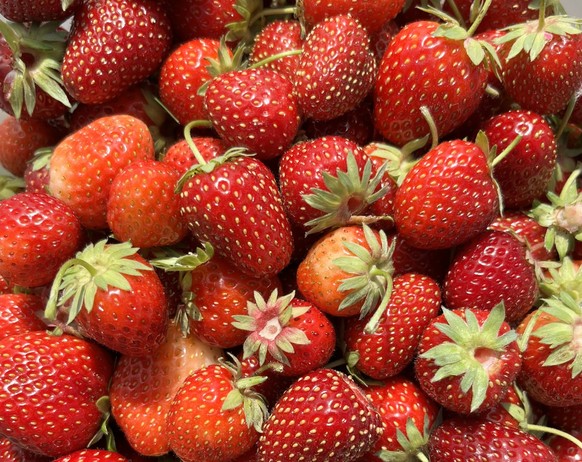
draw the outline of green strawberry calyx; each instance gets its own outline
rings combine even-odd
[[[0,175],[0,201],[8,198],[13,196],[18,193],[25,191],[26,186],[25,182],[23,178],[17,177],[10,175]]]
[[[431,381],[436,382],[445,378],[455,376],[461,376],[461,391],[466,394],[471,391],[471,412],[477,410],[485,400],[490,380],[487,365],[490,359],[495,359],[499,353],[503,352],[509,344],[517,340],[517,334],[513,329],[499,336],[500,330],[505,319],[505,309],[502,302],[493,308],[486,319],[481,325],[472,310],[468,309],[464,310],[465,318],[444,307],[443,312],[446,323],[435,323],[435,328],[451,339],[435,346],[419,356],[433,361],[438,368]]]
[[[552,265],[547,268],[545,274],[542,274],[542,279],[539,285],[541,293],[548,297],[557,296],[562,292],[566,292],[576,300],[582,301],[582,266],[574,263],[570,257],[566,256],[557,266]]]
[[[388,168],[388,164],[384,163],[372,178],[372,162],[368,159],[360,176],[358,164],[352,151],[347,154],[347,168],[345,172],[337,168],[336,177],[324,171],[322,175],[326,189],[312,188],[311,193],[303,195],[303,200],[310,206],[324,213],[323,215],[307,222],[305,226],[310,228],[306,234],[318,233],[330,228],[335,228],[350,224],[373,203],[385,196],[389,189],[388,185],[380,187],[381,182]],[[368,217],[375,222],[382,217]],[[359,217],[358,223],[366,217]]]
[[[396,433],[397,440],[403,450],[397,451],[390,451],[383,449],[378,452],[374,455],[384,462],[410,462],[418,460],[422,462],[430,462],[427,456],[422,450],[427,447],[429,440],[429,436],[431,432],[428,415],[425,414],[422,430],[418,428],[413,419],[409,417],[406,422],[404,432],[398,427]]]
[[[414,156],[414,152],[426,146],[430,135],[426,134],[423,138],[416,139],[409,142],[402,147],[398,147],[383,143],[377,142],[373,142],[369,147],[374,148],[367,154],[371,157],[376,157],[384,160],[387,165],[387,172],[394,180],[399,187],[407,174],[418,161],[419,159]]]
[[[291,303],[295,297],[295,291],[280,297],[276,288],[266,301],[258,291],[254,293],[254,302],[248,301],[247,306],[248,315],[234,315],[233,327],[250,332],[243,345],[243,359],[256,355],[261,366],[266,363],[268,355],[277,362],[284,365],[290,365],[286,354],[293,354],[295,350],[293,345],[308,345],[310,341],[302,330],[289,325],[290,321],[306,313],[311,308],[307,306],[292,306]]]
[[[360,312],[360,320],[370,313],[375,310],[365,327],[365,333],[373,333],[377,330],[381,317],[386,310],[389,303],[392,291],[394,267],[392,257],[396,243],[394,238],[389,246],[385,231],[379,230],[379,241],[369,225],[363,224],[364,235],[370,250],[358,244],[348,241],[343,244],[352,255],[334,259],[332,263],[345,272],[353,275],[343,280],[339,287],[340,291],[349,292],[340,304],[339,309],[344,309],[362,300],[363,302]]]
[[[106,450],[116,452],[116,446],[114,434],[111,427],[112,422],[111,417],[111,402],[109,396],[102,396],[95,403],[101,414],[101,425],[87,446],[89,448],[104,438],[105,441]]]
[[[91,243],[81,251],[77,253],[75,257],[65,262],[58,271],[52,284],[44,315],[49,320],[56,320],[59,307],[66,307],[68,314],[66,325],[70,324],[84,308],[88,313],[92,311],[96,294],[100,291],[106,291],[111,288],[115,288],[125,291],[131,291],[131,286],[126,276],[140,276],[145,271],[154,271],[152,267],[130,257],[136,255],[139,249],[126,242],[115,244],[108,244],[106,239],[95,243]]]

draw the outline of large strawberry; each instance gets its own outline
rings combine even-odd
[[[107,202],[113,179],[124,167],[135,161],[154,159],[154,144],[148,128],[144,122],[132,116],[126,115],[114,115],[97,119],[79,130],[65,137],[55,148],[50,160],[50,172],[49,189],[51,194],[66,203],[75,211],[84,227],[92,229],[107,229]]]
[[[334,460],[350,462],[355,461],[373,448],[382,432],[382,422],[378,412],[362,389],[358,387],[350,377],[333,369],[321,368],[301,376],[280,398],[264,426],[259,442],[258,451],[258,462],[305,460],[313,462],[324,462]]]
[[[163,6],[154,0],[89,0],[83,2],[75,13],[70,36],[62,63],[61,71],[65,88],[78,101],[85,103],[100,103],[119,95],[128,88],[150,76],[159,66],[169,50],[172,40],[170,23]]]
[[[162,455],[170,451],[166,419],[172,401],[179,388],[190,374],[204,366],[215,363],[222,354],[221,350],[206,345],[194,336],[184,337],[177,323],[170,323],[164,343],[150,356],[136,358],[122,355],[117,362],[110,386],[111,412],[131,446],[141,454],[148,456]]]
[[[460,140],[453,140],[441,143],[422,157],[409,172],[396,192],[394,219],[399,235],[413,246],[433,249],[454,247],[476,236],[486,229],[499,213],[499,201],[497,188],[492,177],[486,154],[480,146],[472,142]]]
[[[91,243],[74,257],[63,264],[54,279],[45,313],[48,319],[58,319],[58,306],[67,314],[66,323],[71,324],[74,319],[84,334],[111,349],[130,356],[144,356],[150,354],[161,345],[166,334],[168,318],[168,305],[164,289],[159,278],[147,261],[137,253],[138,249],[131,246],[128,242],[113,244],[108,244],[105,239],[95,244]]]
[[[0,274],[12,284],[28,287],[39,287],[50,283],[63,263],[70,258],[82,247],[84,235],[79,219],[70,207],[58,199],[43,193],[34,193],[22,192],[0,202],[0,232],[2,236],[0,243]]]
[[[0,14],[9,20],[20,23],[31,22],[40,22],[62,20],[72,15],[81,2],[80,0],[43,0],[39,1],[33,0],[2,0],[0,3]]]
[[[98,431],[101,419],[101,413],[96,404],[97,400],[107,394],[107,386],[113,370],[112,358],[106,350],[92,343],[67,334],[60,336],[49,335],[45,330],[8,337],[0,341],[0,354],[3,358],[0,367],[0,433],[29,450],[53,457],[59,457],[84,448]]]
[[[231,261],[240,269],[255,276],[277,274],[290,262],[292,251],[292,237],[289,222],[285,213],[276,181],[271,171],[260,161],[234,150],[208,162],[201,158],[197,159],[201,164],[196,165],[183,176],[180,182],[182,206],[181,210],[193,234],[202,242],[210,242],[218,254]]]

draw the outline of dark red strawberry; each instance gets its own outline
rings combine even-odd
[[[123,456],[116,452],[97,449],[84,449],[82,450],[76,451],[66,456],[57,459],[53,462],[130,462]]]
[[[582,448],[570,441],[559,436],[554,436],[548,441],[548,445],[558,457],[560,462],[576,462],[582,460]],[[582,440],[582,431],[572,432],[572,436],[576,437],[578,440]]]
[[[14,443],[6,438],[0,438],[0,459],[4,462],[49,462],[54,459],[39,454],[31,452]]]
[[[151,75],[160,65],[168,51],[172,40],[170,23],[164,7],[154,0],[89,0],[81,3],[80,8],[76,11],[62,64],[61,71],[65,88],[79,102],[90,104],[102,103],[119,95],[129,88]],[[108,25],[116,24],[115,28]]]
[[[30,294],[7,294],[0,294],[0,339],[17,334],[46,329],[47,325],[41,320],[41,316],[44,309],[45,302],[41,296]]]
[[[20,23],[33,22],[40,22],[62,20],[72,15],[81,2],[80,0],[43,0],[39,1],[33,0],[3,0],[0,3],[0,14],[9,20]]]

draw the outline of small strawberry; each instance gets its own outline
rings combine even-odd
[[[81,2],[80,0],[43,0],[39,1],[33,0],[2,0],[0,3],[0,14],[7,19],[18,23],[51,21],[62,20],[72,15]]]
[[[433,319],[425,331],[418,349],[418,356],[414,364],[416,377],[422,389],[433,399],[446,408],[462,414],[484,411],[496,405],[503,397],[520,370],[521,357],[517,343],[517,335],[504,320],[504,306],[500,304],[490,311],[465,309],[453,310],[443,309],[443,314]]]
[[[91,229],[107,229],[107,202],[112,181],[121,170],[132,162],[154,159],[154,145],[150,132],[144,122],[132,116],[124,115],[115,115],[97,119],[79,130],[65,137],[55,148],[50,160],[49,169],[50,173],[49,188],[51,194],[64,202],[75,211],[84,227]]]
[[[60,457],[86,447],[100,427],[101,413],[96,404],[97,400],[107,394],[107,386],[113,370],[112,358],[106,350],[97,345],[68,334],[58,336],[50,335],[44,330],[8,337],[0,341],[0,354],[3,358],[0,368],[0,433],[28,450],[53,457]]]
[[[107,206],[107,222],[116,239],[120,241],[130,241],[135,247],[146,248],[172,245],[181,241],[188,232],[187,226],[180,213],[179,195],[174,193],[175,186],[180,177],[180,173],[168,164],[153,160],[147,160],[131,163],[118,173],[111,184]]]
[[[131,462],[119,453],[105,450],[93,449],[81,449],[83,450],[76,451],[66,456],[54,460],[54,462]]]
[[[0,274],[12,284],[28,287],[39,287],[50,283],[63,263],[74,255],[83,245],[84,234],[79,220],[71,208],[61,201],[45,193],[34,193],[22,192],[0,202],[0,252]]]
[[[371,90],[376,76],[376,61],[370,46],[369,36],[358,20],[348,15],[338,15],[322,20],[308,34],[303,45],[303,51],[300,56],[297,72],[293,81],[299,104],[304,117],[319,120],[329,120],[340,116],[353,109],[361,103]]]
[[[551,449],[536,437],[518,428],[513,427],[481,419],[472,419],[465,417],[457,417],[445,420],[431,435],[429,442],[429,453],[431,462],[465,462],[471,460],[504,461],[510,460],[524,462],[558,462],[558,459]]]
[[[336,334],[333,326],[323,313],[310,303],[295,297],[295,292],[279,297],[278,290],[274,290],[266,301],[260,294],[256,292],[254,301],[247,304],[248,314],[235,316],[234,326],[247,332],[247,337],[243,345],[244,359],[248,358],[254,355],[258,356],[260,366],[266,363],[277,362],[283,364],[281,374],[288,376],[300,376],[325,365],[330,359],[334,351],[336,342]]]
[[[83,2],[75,13],[65,53],[63,58],[61,71],[65,89],[79,102],[92,104],[101,103],[119,95],[132,86],[148,77],[158,68],[170,47],[172,39],[170,23],[164,8],[154,0],[89,0]],[[116,23],[116,27],[108,26]]]
[[[0,340],[6,337],[17,334],[46,329],[46,325],[41,319],[39,315],[43,312],[45,304],[43,298],[37,295],[29,294],[7,294],[0,294]]]
[[[109,394],[111,401],[111,412],[131,446],[141,454],[148,456],[162,455],[170,451],[166,419],[172,400],[188,376],[202,367],[216,363],[222,354],[221,350],[208,346],[194,336],[184,337],[177,323],[170,323],[165,341],[152,355],[138,358],[121,355],[113,374]]]
[[[25,184],[25,191],[32,193],[48,193],[49,177],[49,172],[48,167],[53,150],[53,146],[36,150],[31,160],[27,164],[23,177]]]
[[[499,213],[499,204],[498,191],[492,177],[487,157],[480,145],[467,141],[454,140],[442,142],[423,156],[411,169],[396,192],[394,220],[399,235],[413,246],[430,249],[451,248],[476,236],[486,229]]]
[[[53,282],[48,303],[45,310],[45,316],[50,320],[57,319],[59,306],[67,313],[67,325],[75,320],[82,333],[113,350],[129,356],[143,356],[151,354],[163,342],[167,329],[168,309],[166,296],[159,278],[149,263],[137,253],[138,249],[133,247],[128,243],[109,244],[103,239],[95,244],[89,244],[72,259],[66,261],[61,267]]]
[[[308,460],[314,462],[321,462],[334,460],[355,461],[373,448],[382,433],[382,423],[379,413],[363,391],[353,381],[350,377],[337,370],[322,368],[303,375],[287,390],[276,404],[263,428],[258,447],[258,462],[276,462]]]
[[[49,462],[54,459],[39,454],[31,452],[23,448],[6,438],[0,438],[0,459],[4,462]]]

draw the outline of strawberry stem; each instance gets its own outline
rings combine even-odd
[[[541,32],[543,31],[545,27],[546,7],[546,0],[540,0],[539,11],[538,27],[538,31]]]
[[[289,6],[287,7],[262,9],[253,15],[248,22],[248,28],[252,27],[259,19],[270,16],[279,16],[292,15],[296,13],[296,6]]]
[[[492,2],[492,0],[485,0],[485,1],[473,23],[471,25],[467,32],[468,37],[472,37],[485,16]]]
[[[268,57],[260,61],[249,66],[247,69],[256,69],[283,58],[290,56],[298,55],[302,53],[303,49],[297,49],[293,50],[288,50]]]
[[[199,164],[204,165],[207,163],[203,157],[193,141],[191,134],[191,129],[200,127],[207,128],[212,128],[212,122],[205,120],[196,120],[190,122],[185,126],[184,131],[184,136],[187,143],[194,155],[196,159]]]
[[[555,139],[559,140],[568,124],[575,107],[577,100],[577,93],[574,93],[570,99],[570,100],[561,121],[555,136]]]
[[[543,425],[533,424],[528,423],[525,428],[529,431],[538,431],[548,433],[565,438],[566,439],[574,444],[582,450],[582,441],[570,434],[561,430],[556,429],[551,427],[547,427]]]
[[[431,138],[431,150],[437,147],[439,142],[438,135],[438,129],[428,107],[424,105],[420,107],[420,110],[427,123],[429,127]]]
[[[456,4],[455,0],[447,0],[447,3],[449,7],[453,13],[455,18],[464,29],[466,29],[466,24],[463,17],[458,8]]]
[[[383,276],[386,280],[386,287],[380,304],[364,328],[364,332],[367,334],[371,334],[375,333],[379,325],[380,320],[382,316],[386,311],[388,305],[391,298],[392,292],[393,281],[390,273],[385,271],[375,268],[370,271],[370,276]]]
[[[517,146],[522,139],[523,137],[522,135],[518,135],[503,151],[494,158],[491,164],[492,168],[496,166],[500,162]]]

